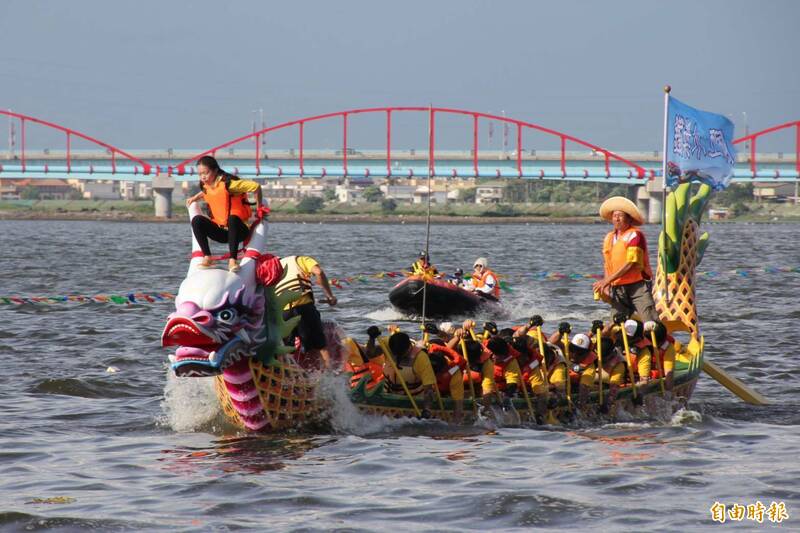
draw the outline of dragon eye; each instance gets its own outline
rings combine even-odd
[[[237,317],[237,312],[233,309],[223,309],[217,313],[217,319],[221,322],[229,324],[233,323]]]

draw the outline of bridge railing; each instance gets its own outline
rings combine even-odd
[[[800,175],[800,120],[778,125],[744,136],[733,141],[732,144],[749,143],[749,160],[750,170],[754,179],[756,178],[758,173],[757,162],[757,154],[756,147],[758,139],[778,131],[791,128],[795,128],[795,170]],[[780,177],[780,173],[777,169],[774,178]]]
[[[209,149],[179,163],[175,167],[178,175],[186,174],[186,166],[205,155],[215,156],[217,151],[251,140],[255,143],[255,156],[256,176],[261,174],[261,149],[262,141],[267,134],[280,130],[294,127],[298,127],[298,153],[299,173],[301,177],[305,174],[305,158],[304,145],[306,124],[327,119],[340,119],[342,123],[342,136],[341,140],[343,172],[346,177],[349,172],[348,165],[349,117],[362,114],[385,114],[386,134],[386,175],[392,177],[392,118],[394,114],[404,112],[428,113],[430,128],[428,143],[428,172],[434,175],[436,154],[435,144],[436,134],[436,118],[440,115],[459,115],[472,117],[472,164],[474,175],[479,177],[479,118],[508,124],[516,128],[516,171],[519,177],[523,177],[523,131],[533,130],[559,138],[560,145],[560,167],[562,175],[566,176],[566,143],[571,142],[590,149],[603,155],[606,178],[611,175],[611,162],[614,161],[630,168],[631,177],[644,180],[648,173],[644,168],[631,161],[597,145],[567,134],[535,124],[507,117],[480,112],[449,108],[433,107],[379,107],[356,109],[324,114],[290,121],[262,129],[234,139]],[[189,172],[195,172],[192,167]]]
[[[0,114],[12,118],[18,119],[20,124],[20,160],[22,173],[26,172],[27,166],[26,135],[26,124],[31,123],[38,124],[62,132],[66,135],[66,172],[70,173],[72,169],[72,138],[76,137],[87,141],[108,150],[111,156],[111,174],[115,174],[117,170],[117,155],[141,166],[143,174],[149,175],[152,167],[149,163],[128,153],[123,150],[76,130],[30,116],[6,110],[0,110]],[[138,166],[133,168],[138,174]]]

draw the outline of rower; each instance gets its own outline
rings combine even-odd
[[[460,422],[463,417],[464,379],[463,371],[466,367],[466,360],[455,350],[460,338],[453,337],[450,342],[446,343],[440,339],[431,339],[427,349],[431,364],[436,377],[437,386],[441,395],[449,395],[453,400],[455,405],[455,416],[456,422]]]
[[[436,384],[436,377],[427,352],[422,348],[413,344],[407,334],[399,331],[392,334],[388,340],[388,357],[392,357],[395,364],[407,386],[411,395],[423,395],[423,404],[422,417],[428,419],[431,415],[431,408],[434,397],[434,388]],[[393,364],[384,365],[384,374],[394,390],[400,389],[402,380],[396,375]]]
[[[637,383],[646,383],[650,378],[651,365],[652,361],[651,342],[645,337],[643,324],[637,320],[627,319],[622,325],[628,338],[628,342],[631,358],[630,362],[637,379]],[[624,351],[624,343],[620,336],[617,340],[617,347]]]
[[[645,331],[653,331],[656,342],[656,354],[658,358],[658,367],[663,374],[664,380],[664,388],[669,391],[673,389],[674,367],[676,354],[675,345],[675,339],[668,334],[666,328],[662,322],[649,321],[644,324]]]
[[[494,365],[494,379],[496,387],[503,395],[502,403],[506,406],[510,404],[511,399],[516,397],[521,380],[521,372],[517,360],[520,354],[510,346],[507,340],[498,335],[494,335],[485,341],[486,348],[491,352]]]

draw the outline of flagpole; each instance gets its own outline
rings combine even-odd
[[[668,117],[669,97],[671,90],[671,86],[667,85],[664,88],[664,114],[662,156],[662,201],[661,224],[661,233],[665,246],[667,237],[665,229],[666,225],[667,180],[667,153]],[[661,265],[664,277],[665,296],[667,305],[670,305],[670,296],[669,283],[667,275],[666,260],[666,253],[661,260]]]

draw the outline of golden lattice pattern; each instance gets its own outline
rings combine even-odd
[[[662,321],[669,322],[678,322],[683,325],[683,329],[690,332],[695,339],[699,335],[694,284],[698,239],[698,224],[692,219],[688,219],[684,226],[682,234],[679,265],[676,272],[668,274],[663,271],[663,263],[659,259],[655,285],[653,291],[656,306]]]
[[[298,427],[304,423],[317,419],[323,407],[321,402],[315,397],[316,382],[307,372],[295,364],[279,361],[278,364],[265,366],[254,359],[250,359],[250,368],[268,424],[264,429],[281,429]],[[239,426],[244,427],[243,423],[232,404],[222,376],[216,376],[216,391],[225,414]]]

